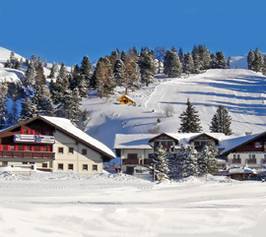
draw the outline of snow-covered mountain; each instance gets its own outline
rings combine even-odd
[[[216,110],[218,105],[222,105],[228,108],[232,117],[232,128],[234,133],[259,132],[266,129],[266,94],[264,94],[266,87],[266,77],[258,73],[245,69],[213,69],[201,74],[189,76],[185,78],[165,79],[157,79],[153,85],[131,93],[130,96],[137,102],[137,106],[118,105],[116,101],[118,97],[119,93],[117,93],[108,99],[102,99],[92,96],[84,101],[84,108],[91,112],[91,117],[88,132],[108,145],[112,148],[115,133],[134,133],[157,132],[161,131],[170,132],[176,132],[179,127],[179,116],[184,109],[187,98],[195,105],[199,113],[204,131],[208,131],[211,119]]]

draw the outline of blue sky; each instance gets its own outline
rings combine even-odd
[[[213,50],[222,50],[228,55],[243,55],[251,48],[258,47],[265,51],[266,47],[266,1],[262,0],[22,0],[1,0],[0,11],[1,31],[0,46],[9,48],[25,56],[37,55],[50,61],[63,61],[69,64],[79,63],[83,55],[88,55],[92,60],[96,60],[99,56],[105,55],[115,48],[126,49],[133,46],[140,47],[144,46],[153,47],[159,46],[164,47],[181,47],[185,50],[190,50],[194,44],[203,43]]]

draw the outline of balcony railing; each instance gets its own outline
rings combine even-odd
[[[51,152],[42,152],[20,151],[0,151],[0,159],[4,159],[2,158],[9,159],[45,159],[50,160],[55,158],[55,153]]]

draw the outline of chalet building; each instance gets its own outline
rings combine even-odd
[[[190,133],[186,134],[180,133],[163,133],[158,135],[152,134],[116,134],[115,147],[116,155],[120,157],[122,161],[122,171],[129,174],[135,174],[136,170],[140,170],[139,167],[146,167],[151,164],[154,153],[159,146],[163,147],[168,151],[170,155],[175,156],[182,146],[186,146],[189,145],[194,147],[197,151],[201,151],[205,145],[211,145],[216,146],[219,152],[218,163],[220,169],[224,169],[224,171],[230,171],[230,169],[239,170],[243,170],[237,173],[244,179],[247,175],[246,170],[253,169],[258,171],[266,169],[266,132],[258,134],[242,135],[237,136],[235,135],[227,136],[220,133]],[[229,172],[233,177],[236,173],[233,174]]]
[[[57,117],[39,116],[21,122],[16,125],[0,131],[0,165],[5,166],[12,166],[25,167],[30,165],[38,170],[51,171],[70,171],[87,174],[102,172],[103,168],[103,162],[109,161],[115,157],[113,153],[108,147],[85,133],[76,127],[67,119]]]
[[[252,135],[247,135],[230,139],[227,140],[228,148],[221,152],[221,156],[226,157],[227,161],[228,167],[244,167],[248,166],[250,168],[259,169],[266,168],[266,132]]]
[[[182,148],[180,147],[189,145],[194,146],[197,151],[201,151],[205,145],[212,145],[218,147],[219,145],[219,139],[226,136],[224,134],[216,133],[163,133],[158,135],[154,134],[117,134],[115,141],[115,147],[116,155],[121,158],[122,164],[122,171],[128,174],[134,174],[141,171],[140,167],[146,167],[150,165],[152,161],[155,152],[158,147],[162,146],[168,151],[170,155],[175,156],[177,152]]]
[[[134,105],[135,107],[136,103],[132,98],[125,94],[125,95],[120,96],[118,99],[118,101],[120,104],[133,105]]]

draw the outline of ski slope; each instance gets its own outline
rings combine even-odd
[[[232,119],[232,128],[234,133],[238,134],[242,134],[246,132],[260,132],[266,129],[266,93],[266,77],[258,73],[244,69],[213,69],[197,75],[191,75],[187,77],[170,79],[166,78],[156,79],[154,84],[150,86],[134,92],[130,92],[130,96],[137,102],[137,106],[118,105],[116,100],[123,90],[119,91],[108,99],[103,99],[93,96],[83,102],[83,107],[91,112],[91,119],[88,126],[88,133],[112,147],[115,133],[175,132],[177,132],[180,124],[179,117],[186,106],[185,104],[188,98],[196,107],[199,112],[204,132],[208,132],[211,119],[216,110],[219,105],[225,106],[230,112]],[[165,111],[169,109],[173,111],[173,116],[167,117]],[[156,122],[159,117],[160,123]]]
[[[266,201],[266,192],[265,183],[251,181],[243,182],[231,181],[221,177],[210,177],[206,180],[202,179],[191,178],[184,182],[157,184],[124,175],[99,175],[88,177],[70,173],[38,173],[31,176],[12,176],[7,173],[0,173],[0,236],[7,237],[42,237],[51,236],[56,237],[93,236],[128,237],[143,236],[152,237],[161,236],[204,237],[208,236],[225,237],[252,236],[265,237]]]

